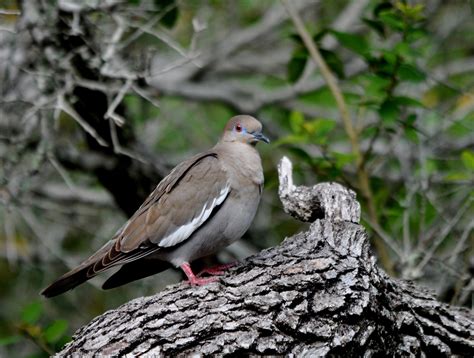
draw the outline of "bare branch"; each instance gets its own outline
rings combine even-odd
[[[423,258],[417,267],[414,272],[421,273],[426,265],[432,258],[435,252],[441,244],[446,238],[453,228],[462,217],[472,205],[474,199],[470,198],[464,204],[458,211],[454,217],[450,221],[447,225],[444,226],[442,231],[441,231],[436,239],[430,246],[427,250]]]
[[[19,10],[4,9],[0,9],[0,15],[15,15],[19,16],[21,15],[21,11]]]
[[[118,116],[115,112],[115,111],[118,106],[122,101],[124,97],[132,85],[132,81],[131,79],[127,79],[122,87],[108,108],[104,116],[104,118],[109,119],[109,118],[113,119],[116,125],[121,126],[125,123],[124,119]]]
[[[102,146],[107,147],[108,145],[106,141],[99,135],[95,129],[84,120],[81,117],[72,106],[69,105],[65,100],[63,94],[58,94],[58,100],[57,107],[61,109],[70,116],[89,134]]]

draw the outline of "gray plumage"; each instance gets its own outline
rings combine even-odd
[[[254,217],[260,201],[264,180],[260,157],[254,145],[259,141],[269,142],[267,138],[263,136],[261,123],[251,116],[241,115],[230,119],[219,142],[210,150],[195,156],[179,164],[158,185],[138,210],[116,234],[114,238],[79,266],[61,277],[41,293],[47,297],[55,296],[71,289],[101,272],[115,266],[123,265],[121,269],[105,282],[103,289],[113,288],[134,280],[162,271],[172,265],[182,267],[192,284],[203,284],[209,281],[195,276],[188,264],[194,260],[216,252],[240,238],[248,229]]]

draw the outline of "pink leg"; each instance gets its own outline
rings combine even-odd
[[[206,268],[200,271],[197,276],[201,276],[204,274],[208,274],[212,276],[216,276],[224,274],[226,270],[235,266],[239,263],[237,261],[231,263],[219,265],[208,268]]]
[[[192,285],[205,285],[209,283],[218,281],[218,278],[214,277],[204,278],[200,278],[195,276],[189,263],[185,262],[180,266],[188,278],[188,282]]]

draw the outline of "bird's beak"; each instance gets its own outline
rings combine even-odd
[[[253,136],[257,141],[262,141],[266,143],[270,143],[270,140],[260,132],[256,133],[254,133]]]

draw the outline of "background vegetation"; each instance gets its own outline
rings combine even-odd
[[[345,114],[309,53],[307,47],[282,2],[270,0],[209,1],[145,0],[111,1],[0,1],[0,283],[0,355],[42,357],[57,350],[76,329],[104,311],[139,296],[149,295],[180,279],[180,272],[169,272],[107,292],[98,289],[105,278],[98,278],[62,296],[46,301],[38,292],[58,276],[81,261],[112,236],[165,174],[178,162],[213,145],[229,116],[243,112],[259,117],[273,144],[259,147],[264,163],[266,183],[263,201],[254,223],[244,239],[217,256],[223,262],[242,258],[277,243],[305,227],[283,213],[277,196],[276,164],[284,154],[293,158],[300,183],[311,185],[323,181],[337,181],[356,190],[363,207],[363,219],[382,267],[393,276],[414,280],[435,290],[440,300],[472,308],[473,273],[474,95],[474,6],[472,1],[343,1],[291,1],[291,5],[303,20],[304,26],[335,78],[348,110]]]

